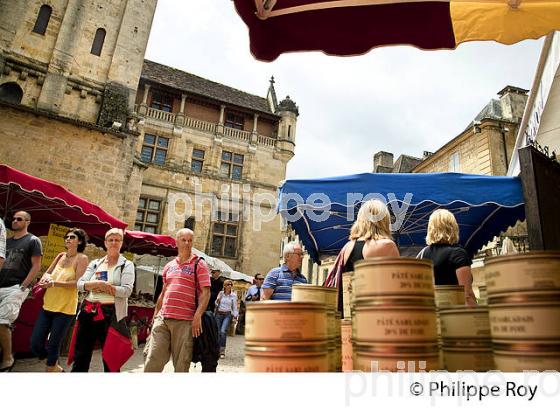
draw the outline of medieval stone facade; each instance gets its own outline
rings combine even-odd
[[[184,226],[194,227],[197,248],[225,260],[235,269],[250,274],[276,265],[280,246],[280,223],[275,213],[276,188],[285,175],[287,163],[294,154],[298,108],[289,97],[278,103],[272,81],[266,98],[252,95],[154,62],[143,61],[157,0],[26,0],[18,1],[0,0],[0,161],[30,174],[61,184],[129,224],[130,229],[169,234]],[[188,204],[200,204],[199,209],[187,209]]]

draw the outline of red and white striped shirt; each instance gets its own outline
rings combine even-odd
[[[164,318],[168,318],[182,320],[193,320],[194,314],[196,310],[194,287],[195,289],[194,268],[198,257],[194,254],[190,260],[182,264],[179,263],[179,257],[165,265],[163,272],[163,279],[166,289],[164,296],[160,313]],[[198,292],[199,296],[202,288],[210,286],[210,279],[209,268],[204,260],[200,259],[197,269]]]

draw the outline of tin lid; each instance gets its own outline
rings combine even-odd
[[[452,306],[440,307],[439,309],[439,313],[444,316],[446,315],[463,314],[467,315],[475,313],[488,314],[488,305],[478,305],[474,306],[464,305],[450,305]]]
[[[292,287],[292,292],[295,288],[300,289],[322,291],[329,293],[330,292],[335,293],[339,290],[336,288],[330,287],[326,287],[317,285],[298,283],[294,283]]]
[[[462,285],[435,285],[434,289],[435,289],[436,293],[439,290],[455,290],[464,292],[464,286]]]
[[[384,343],[372,343],[360,342],[359,340],[355,340],[353,344],[353,351],[357,352],[366,353],[402,354],[435,354],[435,355],[439,354],[439,348],[437,343],[400,343],[399,341]]]
[[[394,296],[385,296],[383,297],[361,297],[355,299],[354,310],[362,310],[365,308],[403,308],[434,309],[435,311],[435,301],[433,297],[424,297],[404,296],[400,297]]]
[[[361,260],[354,263],[355,270],[365,267],[383,265],[387,265],[404,266],[408,265],[423,266],[432,269],[433,265],[432,261],[427,259],[419,259],[408,257],[375,257]]]
[[[442,349],[469,349],[467,350],[475,349],[479,349],[483,350],[492,349],[493,344],[491,338],[485,339],[458,339],[452,340],[443,338]]]
[[[533,291],[511,292],[500,294],[494,294],[489,296],[488,303],[491,307],[495,305],[505,306],[506,305],[513,305],[517,306],[522,302],[522,306],[547,304],[556,306],[556,305],[560,304],[560,290],[546,290],[542,291]]]
[[[498,256],[489,257],[485,259],[484,264],[486,265],[498,263],[508,261],[522,261],[534,259],[550,259],[556,262],[560,261],[560,251],[534,251],[518,254],[510,254]]]
[[[283,353],[288,355],[291,353],[306,353],[310,354],[315,353],[325,353],[328,348],[328,344],[326,342],[314,343],[316,344],[306,343],[277,343],[275,344],[271,343],[251,344],[247,343],[245,346],[245,352],[247,353],[252,352],[257,353]]]
[[[547,341],[537,341],[537,342],[529,340],[530,341],[516,341],[512,343],[503,341],[494,341],[493,346],[495,351],[506,351],[523,353],[538,352],[540,353],[545,352],[555,352],[560,355],[560,340],[545,342]]]
[[[327,309],[324,303],[314,302],[298,302],[274,300],[268,300],[262,301],[252,304],[247,304],[246,308],[247,311],[266,310],[291,310],[289,309],[298,310],[317,310],[326,311]]]

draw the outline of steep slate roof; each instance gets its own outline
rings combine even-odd
[[[256,96],[192,74],[145,59],[141,75],[141,79],[157,83],[192,94],[213,99],[221,102],[225,102],[236,106],[277,116],[271,112],[266,98]]]

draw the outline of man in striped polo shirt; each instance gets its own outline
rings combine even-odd
[[[306,279],[300,272],[304,253],[300,244],[296,242],[290,242],[285,247],[283,252],[284,264],[277,268],[272,269],[267,275],[262,286],[263,290],[262,297],[263,300],[271,299],[272,300],[291,300],[292,288],[293,283],[307,283]]]
[[[171,354],[175,372],[188,372],[192,357],[193,337],[198,337],[202,333],[201,318],[207,306],[210,295],[210,279],[209,270],[206,262],[192,253],[193,231],[185,228],[178,231],[176,237],[178,256],[164,267],[163,274],[163,288],[156,305],[153,325],[146,356],[144,372],[161,372],[168,361]],[[195,291],[198,291],[198,306],[195,305]],[[195,289],[195,274],[197,275],[198,289]]]

